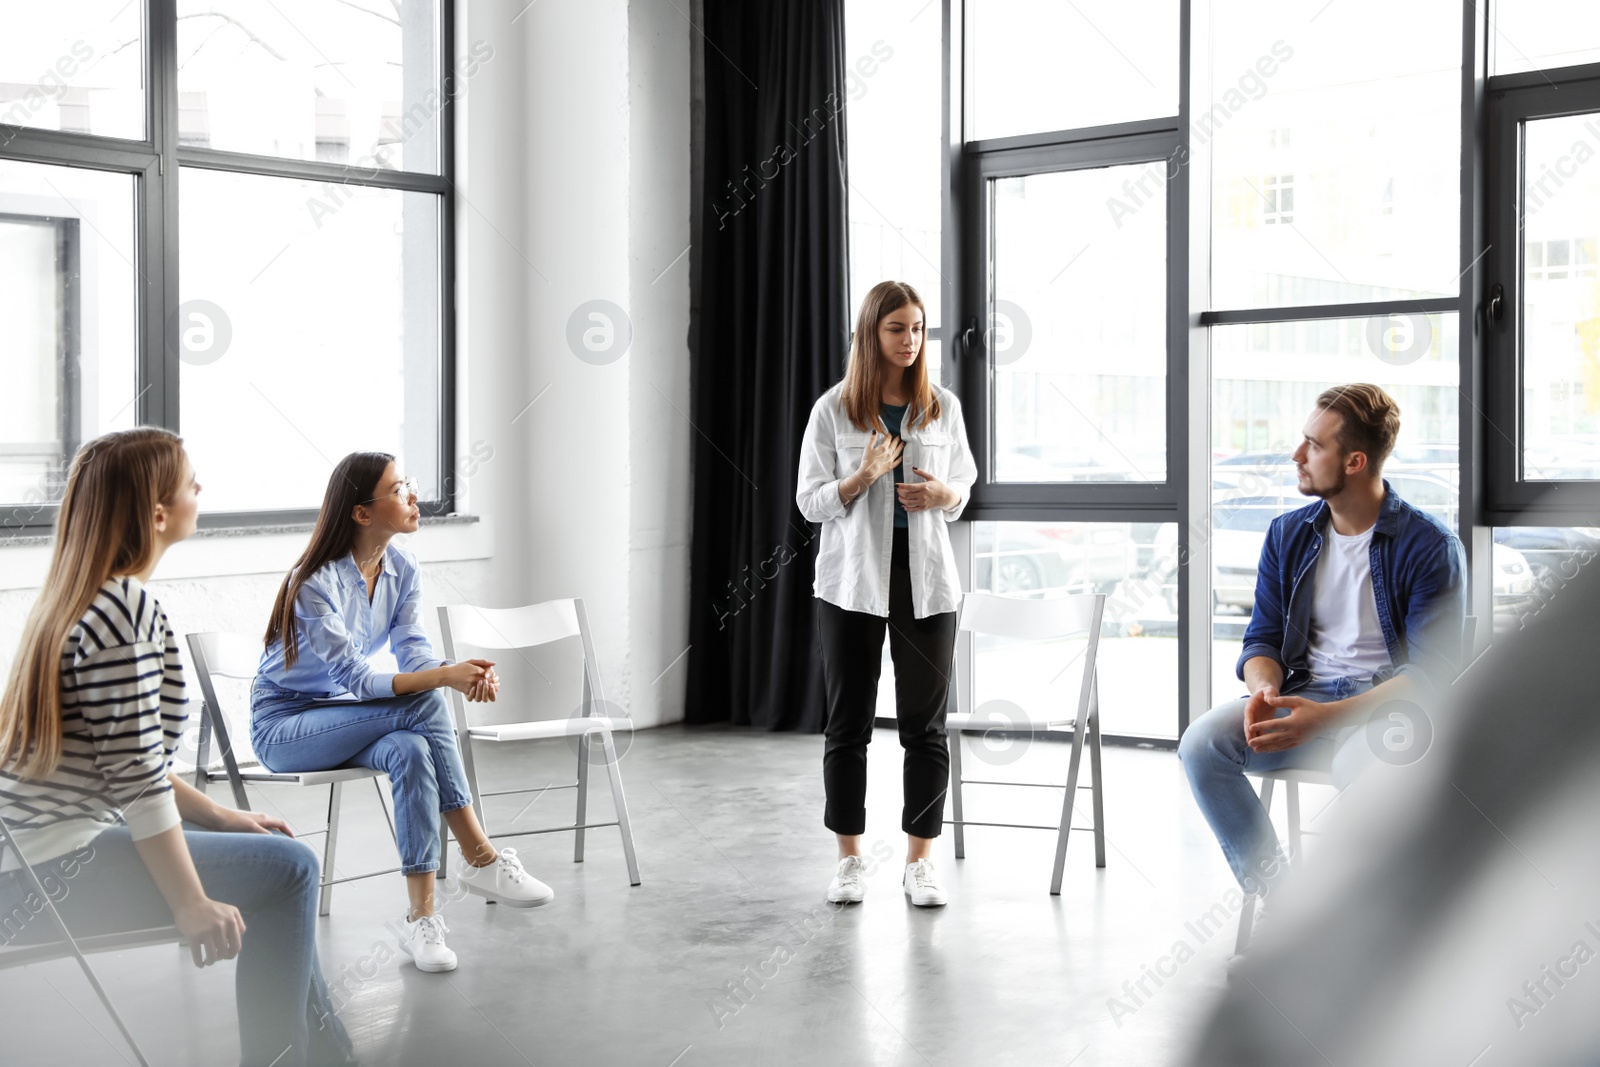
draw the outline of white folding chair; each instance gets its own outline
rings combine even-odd
[[[955,854],[963,859],[965,826],[994,826],[1054,830],[1057,835],[1050,894],[1060,894],[1069,833],[1075,830],[1093,830],[1096,867],[1105,867],[1100,721],[1098,712],[1097,651],[1105,598],[1104,594],[1076,595],[1049,599],[1019,599],[981,592],[965,593],[958,618],[958,634],[965,645],[957,659],[957,713],[947,716],[946,729],[950,741],[953,817]],[[996,724],[977,718],[971,706],[974,698],[971,642],[978,633],[1027,640],[1085,639],[1082,679],[1075,707],[1064,707],[1058,715],[1027,708],[1028,720],[1005,728],[1026,729],[1032,737],[1071,736],[1071,752],[1060,821],[1055,825],[973,821],[964,818],[963,786],[969,784],[1061,788],[1057,783],[964,779],[962,771],[962,735],[966,732],[986,733]],[[1092,791],[1093,827],[1071,826],[1077,789],[1088,788]],[[1079,788],[1077,784],[1085,741],[1089,747],[1091,785]]]
[[[1336,786],[1331,773],[1324,770],[1300,768],[1285,768],[1271,771],[1246,771],[1250,775],[1261,779],[1260,800],[1270,820],[1275,782],[1285,782],[1286,788],[1288,829],[1290,838],[1290,855],[1297,858],[1301,855],[1304,836],[1318,836],[1312,831],[1303,830],[1301,823],[1301,800],[1299,790],[1301,784]],[[1257,899],[1257,894],[1250,894],[1245,899],[1236,936],[1235,954],[1242,953],[1248,946],[1252,935]],[[1475,616],[1464,616],[1463,643],[1466,665],[1453,683],[1458,685],[1479,657],[1473,655],[1477,620]]]
[[[633,730],[632,719],[597,714],[605,706],[600,674],[581,597],[506,609],[481,608],[471,605],[440,606],[439,613],[444,655],[455,661],[457,644],[488,650],[522,650],[573,637],[580,637],[583,651],[582,714],[566,718],[474,726],[469,721],[467,703],[460,692],[451,689],[463,757],[475,808],[487,836],[502,838],[570,831],[576,831],[574,862],[582,862],[586,830],[616,825],[619,829],[631,886],[641,885],[613,733]],[[575,782],[483,792],[476,773],[474,745],[479,742],[493,743],[577,738],[577,778]],[[567,788],[577,789],[576,816],[574,824],[498,833],[490,830],[483,803],[484,798]],[[598,823],[586,822],[590,746],[596,739],[601,744],[616,811],[616,819]]]
[[[250,808],[245,786],[275,783],[329,788],[327,825],[323,829],[299,833],[302,838],[324,835],[319,915],[329,915],[333,885],[400,872],[401,866],[345,877],[333,877],[343,784],[370,778],[398,851],[395,826],[381,787],[382,771],[360,767],[278,774],[264,768],[249,747],[248,707],[241,714],[219,699],[215,680],[220,677],[249,683],[254,679],[261,648],[259,638],[237,633],[208,632],[189,634],[188,643],[203,698],[193,784],[204,793],[211,782],[229,782],[238,809]],[[441,819],[441,854],[448,830]],[[213,737],[220,755],[210,756]]]
[[[10,849],[19,860],[21,885],[31,888],[43,905],[40,915],[46,914],[61,933],[61,940],[20,946],[0,948],[0,971],[70,956],[75,958],[92,988],[132,1051],[139,1066],[148,1067],[148,1061],[112,1002],[86,957],[91,954],[165,944],[181,944],[184,940],[175,925],[74,938],[37,873],[33,870],[5,820],[0,817],[0,858]]]

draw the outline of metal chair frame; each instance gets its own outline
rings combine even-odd
[[[586,830],[617,825],[620,832],[630,885],[641,885],[633,837],[613,734],[617,730],[632,730],[631,720],[595,714],[606,702],[582,598],[570,598],[505,609],[481,608],[467,604],[438,607],[444,656],[455,660],[457,642],[486,650],[518,651],[573,637],[580,637],[583,651],[582,715],[561,720],[536,720],[487,726],[471,726],[463,694],[451,690],[462,754],[477,815],[486,835],[502,838],[574,831],[574,862],[583,862]],[[576,781],[485,792],[479,785],[474,744],[546,740],[577,737]],[[492,832],[482,802],[488,798],[571,788],[577,789],[574,823],[499,833]],[[602,747],[617,818],[603,822],[587,821],[590,746],[597,741]]]
[[[1094,833],[1096,868],[1106,867],[1097,655],[1105,598],[1103,594],[1078,595],[1041,600],[1011,598],[983,592],[965,593],[956,624],[962,642],[957,655],[957,713],[947,717],[946,730],[949,737],[953,818],[944,821],[954,828],[955,856],[964,859],[966,826],[995,826],[1056,831],[1057,837],[1049,894],[1060,895],[1070,831]],[[973,635],[980,633],[1036,640],[1085,635],[1084,668],[1076,708],[1062,716],[1024,724],[1032,736],[1071,737],[1071,751],[1060,820],[1056,825],[974,821],[964,818],[963,786],[976,785],[1064,788],[1054,782],[1020,782],[963,778],[962,734],[986,731],[973,721]],[[1091,790],[1093,825],[1084,827],[1071,825],[1078,789]],[[1081,787],[1078,782],[1085,746],[1089,755],[1090,785]]]

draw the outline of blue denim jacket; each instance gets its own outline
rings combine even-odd
[[[1385,494],[1369,550],[1374,599],[1392,665],[1372,676],[1375,685],[1401,674],[1412,678],[1427,693],[1451,683],[1461,669],[1464,652],[1463,631],[1466,605],[1465,558],[1460,540],[1437,519],[1402,500],[1385,481]],[[1253,615],[1246,629],[1236,672],[1242,681],[1245,662],[1256,656],[1271,657],[1285,669],[1280,693],[1290,693],[1311,681],[1308,653],[1315,567],[1332,514],[1325,501],[1319,501],[1276,518],[1267,532],[1260,559]]]

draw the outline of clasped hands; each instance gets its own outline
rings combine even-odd
[[[492,702],[496,700],[500,685],[500,681],[494,669],[494,662],[483,659],[470,659],[448,665],[445,669],[448,675],[446,684],[464,694],[469,702]]]
[[[1251,695],[1244,710],[1245,739],[1252,751],[1262,753],[1283,751],[1297,747],[1324,732],[1335,711],[1333,705],[1320,703],[1302,697],[1280,695],[1276,686],[1268,685],[1261,688]],[[1278,709],[1289,708],[1289,715],[1277,716]]]
[[[918,483],[906,482],[896,483],[895,488],[902,507],[908,512],[924,511],[933,508],[948,509],[960,499],[959,495],[930,473],[920,468],[911,469],[924,480]],[[887,434],[881,436],[874,430],[870,434],[858,471],[867,486],[900,465],[904,446],[904,440]]]

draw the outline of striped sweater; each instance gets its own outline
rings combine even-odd
[[[168,773],[187,715],[184,677],[175,635],[162,608],[136,577],[108,578],[64,643],[61,659],[63,758],[46,779],[25,779],[0,768],[0,810],[32,865],[69,853],[122,820],[136,841],[181,824]],[[0,871],[18,867],[14,850],[5,849]]]

